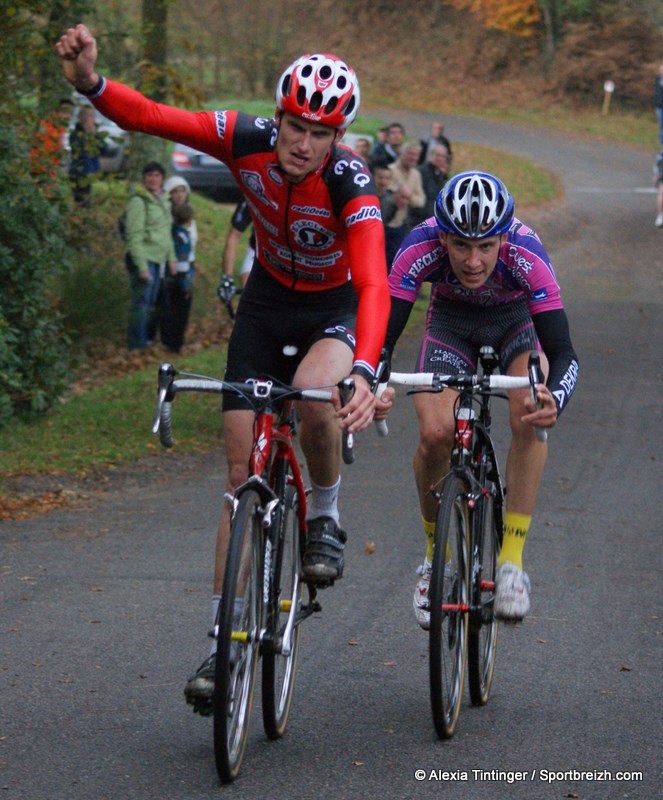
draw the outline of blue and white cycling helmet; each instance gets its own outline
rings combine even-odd
[[[435,217],[441,230],[466,238],[479,239],[504,233],[509,230],[514,216],[514,200],[504,184],[496,177],[488,173],[469,171],[454,175],[444,186],[437,196],[434,211]]]

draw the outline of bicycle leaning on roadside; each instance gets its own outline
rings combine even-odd
[[[414,387],[412,393],[419,391],[440,392],[447,388],[459,391],[454,407],[455,435],[449,471],[431,489],[438,503],[430,584],[429,674],[432,715],[437,736],[444,739],[453,737],[459,715],[467,666],[470,699],[473,705],[484,705],[488,702],[495,663],[498,623],[493,613],[496,563],[503,535],[503,509],[505,492],[491,435],[491,401],[493,397],[508,397],[498,390],[530,387],[534,398],[538,374],[538,352],[530,355],[529,378],[494,374],[500,363],[492,347],[482,347],[480,351],[480,373],[469,375],[447,375],[436,373],[390,373],[389,382]],[[539,429],[536,436],[542,439],[546,431]]]
[[[286,731],[293,696],[301,622],[322,609],[316,595],[321,582],[307,582],[302,575],[301,557],[306,541],[306,491],[293,440],[295,429],[294,400],[334,402],[334,387],[300,389],[266,380],[253,380],[241,383],[178,372],[168,363],[159,368],[157,410],[153,430],[166,448],[172,446],[172,402],[178,392],[235,393],[249,401],[255,413],[254,436],[248,479],[226,498],[231,504],[231,530],[221,598],[216,622],[210,635],[217,639],[214,694],[210,711],[214,717],[214,747],[217,772],[222,783],[232,782],[239,773],[246,747],[256,680],[258,660],[262,657],[262,713],[265,732],[270,739],[280,738]],[[353,380],[345,379],[337,387],[344,406],[353,391]],[[343,458],[349,464],[353,458],[351,435],[343,434]]]

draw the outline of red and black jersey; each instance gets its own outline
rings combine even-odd
[[[389,314],[389,298],[380,207],[370,172],[365,163],[346,147],[335,144],[320,168],[297,183],[290,183],[280,169],[275,153],[278,130],[275,120],[251,116],[237,111],[191,112],[156,103],[122,84],[104,80],[99,94],[91,100],[101,112],[127,130],[138,130],[185,144],[223,161],[232,172],[250,207],[256,236],[256,256],[261,265],[282,285],[303,293],[338,287],[351,281],[359,300],[357,318],[355,364],[376,366]]]

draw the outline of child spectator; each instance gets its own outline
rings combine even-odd
[[[164,308],[161,329],[162,341],[172,352],[179,353],[183,345],[185,333],[189,318],[192,299],[192,288],[195,272],[193,257],[195,221],[193,208],[188,202],[172,204],[171,210],[173,222],[172,227],[173,244],[175,253],[175,270],[166,276],[166,290],[164,294]]]

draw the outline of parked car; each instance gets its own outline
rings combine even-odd
[[[241,193],[232,173],[224,163],[213,157],[182,144],[174,144],[171,160],[171,174],[185,178],[193,190],[198,191],[221,203],[237,203],[241,198]]]
[[[102,115],[99,111],[95,109],[95,120],[98,131],[104,134],[107,145],[106,151],[100,157],[100,170],[104,173],[120,173],[125,172],[129,145],[129,134],[112,121]],[[69,140],[69,135],[75,128],[81,108],[91,105],[88,101],[76,95],[73,99],[75,105],[68,126],[68,130],[64,144],[64,149],[68,156],[70,151]]]

